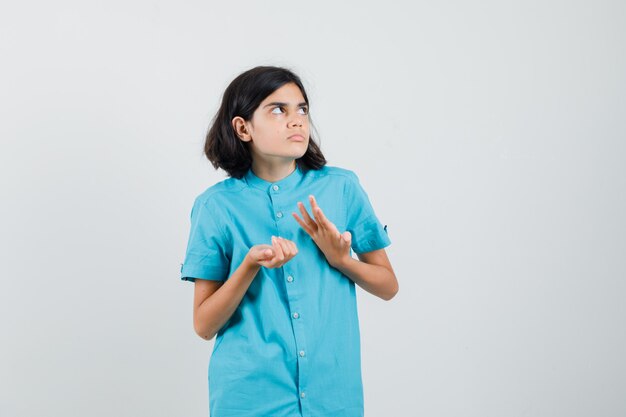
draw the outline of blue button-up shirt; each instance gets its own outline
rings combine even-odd
[[[308,195],[313,194],[326,216],[341,232],[348,230],[352,235],[352,248],[357,254],[383,248],[391,243],[356,175],[351,170],[326,166],[318,170],[303,171],[298,167],[288,176],[276,182],[269,182],[256,176],[251,170],[241,179],[229,178],[210,187],[196,198],[191,213],[191,228],[185,259],[181,269],[181,279],[191,281],[196,279],[225,280],[239,267],[250,247],[260,243],[271,244],[272,234],[294,241],[299,253],[281,268],[261,268],[232,316],[218,332],[209,364],[209,402],[211,417],[228,417],[363,416],[363,404],[359,325],[354,282],[330,265],[315,243],[291,215],[292,211],[302,217],[296,202],[302,201],[312,216]]]

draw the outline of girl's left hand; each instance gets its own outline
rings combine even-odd
[[[313,196],[309,194],[309,198],[314,218],[311,218],[302,202],[297,203],[304,219],[302,219],[295,213],[292,214],[301,227],[308,233],[323,253],[331,266],[336,267],[345,262],[347,258],[350,258],[351,236],[350,232],[340,233],[336,226],[326,218]]]

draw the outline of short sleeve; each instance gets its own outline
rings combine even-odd
[[[352,249],[358,253],[363,253],[383,248],[390,245],[391,241],[387,232],[387,226],[383,226],[378,219],[371,204],[367,194],[361,185],[357,176],[354,172],[350,171],[346,185],[345,194],[347,204],[346,229],[352,234]]]
[[[191,227],[184,262],[181,267],[181,280],[194,282],[196,278],[223,281],[227,279],[230,268],[230,261],[224,234],[220,227],[219,211],[209,209],[205,200],[197,197],[191,211]]]

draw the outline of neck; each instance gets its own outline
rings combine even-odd
[[[271,163],[253,160],[252,165],[252,171],[256,176],[269,182],[275,182],[284,178],[293,173],[296,168],[296,164],[295,160],[276,161]]]

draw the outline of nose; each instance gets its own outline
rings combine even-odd
[[[299,117],[295,117],[291,122],[291,126],[294,127],[302,127],[303,123],[303,119]]]

